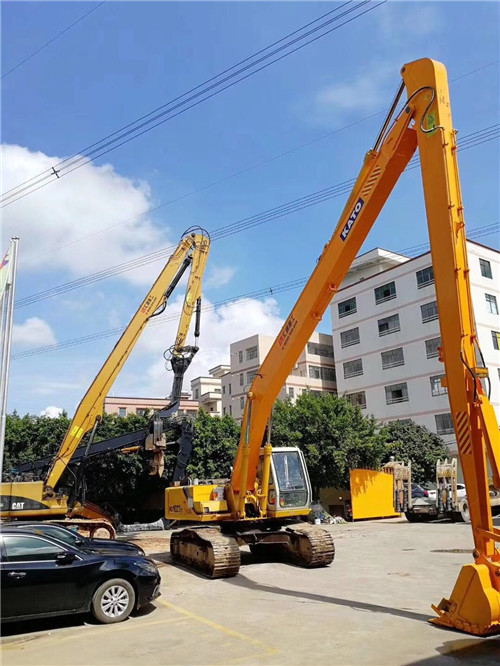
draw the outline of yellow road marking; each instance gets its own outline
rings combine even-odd
[[[280,651],[276,648],[269,646],[258,640],[227,627],[190,611],[175,605],[162,599],[157,599],[156,602],[180,614],[190,618],[200,623],[204,624],[225,634],[234,637],[258,647],[264,650],[266,654],[275,654]]]

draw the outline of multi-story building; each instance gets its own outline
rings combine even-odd
[[[441,343],[433,272],[430,252],[411,259],[394,254],[395,264],[379,270],[390,253],[378,249],[357,257],[357,272],[363,276],[358,280],[347,279],[332,301],[331,310],[338,394],[348,396],[353,403],[385,422],[394,420],[411,419],[437,433],[455,450],[456,445],[447,391],[441,384],[444,368],[438,357],[438,349]],[[486,365],[490,369],[491,401],[500,418],[500,317],[499,313],[500,287],[500,252],[468,240],[467,246],[473,304],[479,341]],[[370,264],[363,270],[363,262]]]
[[[255,335],[248,338],[230,344],[230,370],[222,376],[222,415],[230,414],[238,421],[242,418],[246,395],[255,376],[260,366],[275,340],[272,336]],[[290,397],[293,401],[305,390],[320,392],[336,392],[335,367],[333,356],[332,335],[315,332],[311,337],[296,364],[292,372],[288,377],[280,393],[279,398]]]
[[[121,417],[125,417],[131,414],[143,415],[148,411],[152,413],[165,407],[170,403],[169,398],[149,398],[121,397],[107,396],[104,402],[104,411],[108,414],[116,414]],[[199,405],[198,400],[191,400],[189,393],[183,393],[181,399],[178,414],[189,414],[196,415]]]
[[[199,406],[207,412],[213,415],[222,415],[222,397],[221,378],[230,371],[230,366],[224,365],[219,365],[209,370],[209,376],[200,376],[191,381],[191,388],[193,399],[199,402]]]

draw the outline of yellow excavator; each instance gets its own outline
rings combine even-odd
[[[265,552],[265,547],[280,547],[295,563],[308,567],[330,564],[335,552],[330,534],[321,528],[296,522],[309,515],[311,489],[303,454],[296,448],[271,448],[271,408],[305,345],[335,295],[389,195],[418,146],[441,331],[440,361],[444,363],[445,379],[467,493],[474,541],[473,564],[464,565],[450,598],[433,607],[437,615],[432,622],[479,635],[500,632],[500,553],[494,543],[500,541],[500,530],[493,526],[488,484],[488,457],[495,486],[500,487],[500,446],[498,425],[493,408],[481,384],[489,373],[480,360],[469,279],[464,218],[446,69],[441,63],[425,58],[408,63],[401,69],[402,81],[373,148],[367,152],[360,172],[339,221],[310,278],[258,372],[247,394],[238,451],[230,481],[166,488],[166,518],[201,524],[172,534],[171,549],[172,560],[213,577],[236,575],[240,564],[239,545],[249,544],[253,551]],[[406,100],[399,104],[406,89]]]
[[[87,391],[77,409],[64,439],[56,455],[49,463],[49,469],[42,481],[10,481],[1,483],[1,520],[46,520],[63,519],[65,525],[77,525],[79,530],[94,536],[115,536],[111,516],[101,508],[85,500],[83,472],[85,460],[88,456],[111,450],[133,451],[140,447],[131,445],[141,442],[151,455],[153,473],[161,475],[163,468],[163,453],[165,448],[162,421],[172,416],[178,408],[182,389],[183,376],[198,349],[197,343],[200,323],[202,279],[210,247],[209,234],[195,226],[185,232],[176,248]],[[110,389],[150,319],[165,311],[168,300],[185,272],[190,266],[190,271],[175,343],[169,350],[169,358],[174,374],[173,388],[168,407],[156,413],[151,423],[151,432],[140,431],[103,442],[94,443],[95,434],[102,417],[104,401]],[[67,471],[74,476],[70,500],[67,490],[61,486],[62,475]],[[195,318],[195,346],[185,345],[193,314]],[[15,471],[17,476],[36,472],[37,466],[30,463],[18,467]],[[79,463],[77,473],[72,471],[70,463]],[[88,441],[80,447],[83,437],[88,434]],[[48,461],[43,459],[37,467],[42,468]]]

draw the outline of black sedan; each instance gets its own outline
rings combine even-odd
[[[81,535],[69,528],[54,524],[42,522],[37,523],[17,522],[8,523],[8,527],[14,529],[26,530],[34,533],[51,537],[63,542],[68,545],[75,546],[84,550],[95,551],[106,554],[136,554],[145,557],[143,549],[136,545],[128,542],[109,539],[103,539],[89,538]]]
[[[137,554],[100,553],[64,543],[51,537],[16,528],[4,527],[0,536],[1,608],[2,621],[11,621],[70,614],[92,612],[95,618],[103,623],[115,623],[126,619],[134,609],[140,608],[159,596],[160,575],[154,562]]]

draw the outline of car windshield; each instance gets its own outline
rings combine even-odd
[[[298,451],[293,451],[285,452],[273,452],[273,459],[275,471],[277,476],[277,480],[280,490],[291,490],[306,489],[306,483],[300,457]]]
[[[54,538],[69,545],[74,546],[82,544],[83,540],[79,534],[67,529],[55,526],[44,525],[39,527],[30,528],[30,531],[43,536],[44,535]]]

